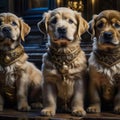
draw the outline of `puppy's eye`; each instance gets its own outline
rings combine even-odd
[[[57,18],[53,18],[51,21],[52,24],[56,24],[57,22]]]
[[[115,23],[112,25],[116,28],[120,28],[120,24],[116,23]]]
[[[104,23],[103,22],[99,22],[101,23],[97,24],[98,29],[99,28],[103,28],[104,27]]]
[[[11,24],[13,26],[17,26],[17,23],[14,21],[12,21]]]
[[[71,24],[73,24],[75,22],[71,19],[70,19],[67,21]]]

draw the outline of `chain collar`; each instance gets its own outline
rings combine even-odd
[[[15,50],[6,51],[0,50],[0,65],[4,66],[8,66],[16,62],[21,56],[22,54],[23,56],[24,50],[24,49],[22,45],[19,45],[19,46],[14,49]]]
[[[69,69],[69,66],[72,65],[72,64],[78,55],[81,51],[80,46],[74,47],[72,47],[68,49],[64,48],[66,49],[61,49],[61,50],[50,46],[49,48],[48,55],[49,59],[53,62],[58,70],[61,74],[67,74]]]
[[[113,67],[111,66],[115,65],[120,62],[120,51],[114,52],[110,52],[110,53],[98,50],[96,50],[95,49],[94,54],[96,58],[99,63],[106,67]]]

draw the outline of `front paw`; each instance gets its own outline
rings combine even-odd
[[[93,105],[89,107],[88,106],[87,111],[89,113],[100,113],[101,111],[101,109],[99,105]]]
[[[46,116],[54,116],[55,114],[55,109],[51,107],[48,107],[41,110],[41,115]]]
[[[31,107],[27,104],[29,103],[22,103],[18,105],[18,110],[21,111],[30,111],[31,109]]]
[[[120,114],[120,105],[119,105],[115,107],[114,110],[115,113]]]
[[[86,115],[86,111],[82,108],[77,108],[72,111],[72,115],[77,116],[85,116]]]

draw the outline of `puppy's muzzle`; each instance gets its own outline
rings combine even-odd
[[[9,27],[3,27],[2,32],[4,34],[4,38],[5,37],[11,38],[11,28]]]
[[[113,33],[111,32],[104,32],[104,34],[103,34],[105,42],[111,42],[113,38]]]
[[[59,34],[66,34],[66,28],[62,27],[60,27],[57,29]]]
[[[102,34],[101,39],[102,37],[101,41],[104,45],[105,44],[117,46],[120,44],[119,42],[115,37],[115,36],[114,32],[110,31],[106,31]]]
[[[67,31],[65,27],[59,27],[58,26],[57,31],[59,35],[59,38],[66,38],[66,35]]]
[[[113,32],[109,31],[105,31],[102,35],[102,43],[110,44],[114,44],[113,39],[114,41],[114,36]]]

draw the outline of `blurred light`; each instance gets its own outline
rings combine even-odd
[[[82,0],[68,0],[67,2],[67,6],[72,9],[80,12],[83,12],[84,8],[84,6]]]

